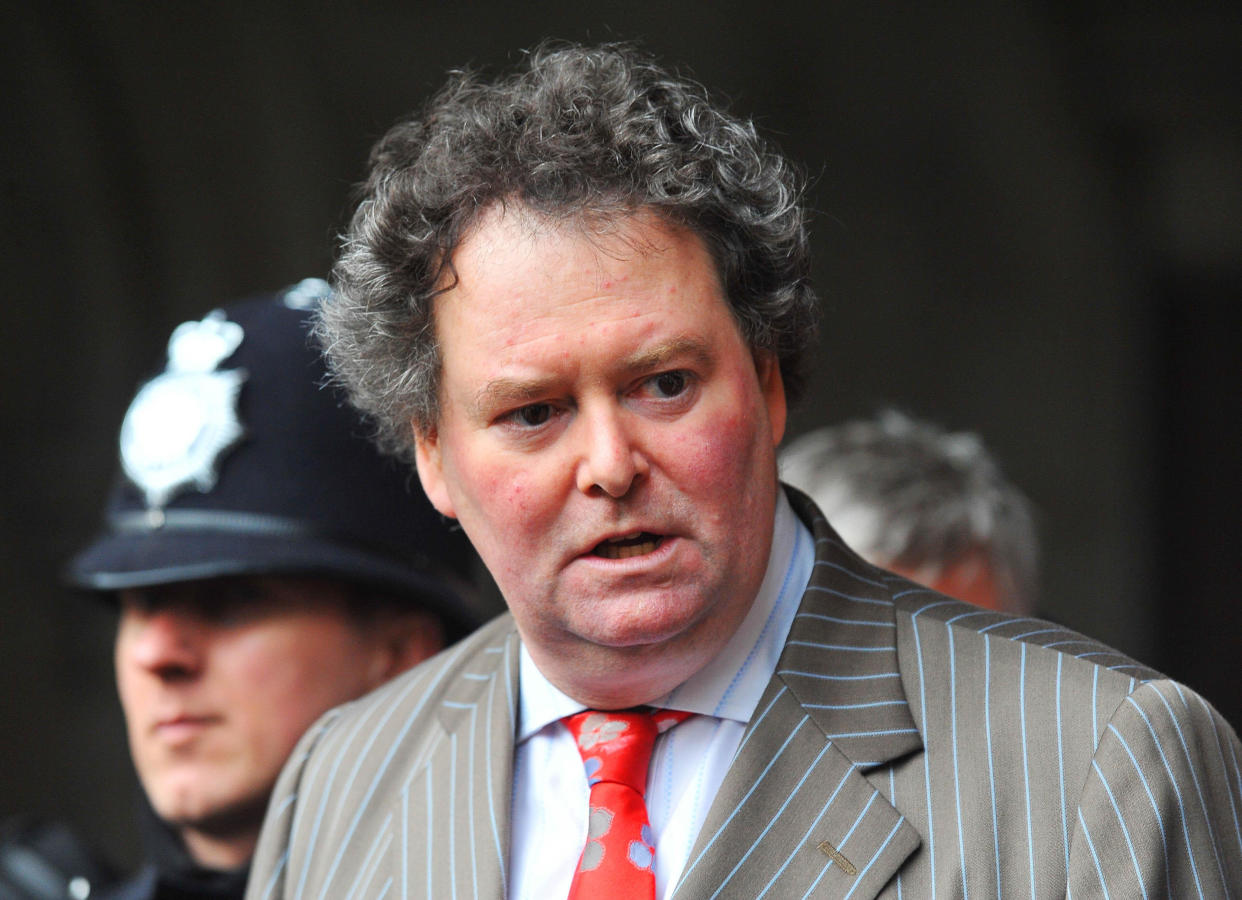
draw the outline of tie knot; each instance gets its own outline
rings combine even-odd
[[[690,713],[668,710],[637,709],[617,711],[603,711],[587,710],[563,719],[574,738],[585,767],[588,782],[592,787],[599,782],[613,782],[626,785],[642,795],[645,791],[648,769],[656,736],[689,717]]]

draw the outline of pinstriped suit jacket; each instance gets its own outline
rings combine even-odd
[[[1242,897],[1242,748],[1228,724],[1195,693],[1090,640],[1047,622],[1003,616],[958,603],[865,564],[842,544],[809,500],[790,494],[817,541],[816,567],[782,656],[676,887],[676,900],[696,898]],[[247,898],[503,897],[506,885],[519,640],[507,615],[457,646],[363,700],[329,713],[302,739],[275,791],[254,866]]]

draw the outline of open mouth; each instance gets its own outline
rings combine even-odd
[[[594,555],[607,559],[616,560],[629,558],[653,552],[660,544],[662,539],[659,535],[643,532],[639,532],[634,534],[602,542],[594,548]]]

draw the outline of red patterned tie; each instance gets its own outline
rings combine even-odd
[[[579,748],[590,786],[587,841],[568,894],[569,900],[612,900],[622,898],[653,900],[655,893],[654,858],[655,848],[644,798],[650,759],[656,736],[692,715],[687,712],[643,709],[606,712],[588,710],[564,719]]]

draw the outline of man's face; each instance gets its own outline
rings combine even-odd
[[[189,834],[242,835],[241,848],[247,848],[246,835],[257,832],[269,795],[284,761],[305,729],[326,709],[366,692],[392,674],[397,653],[386,625],[358,621],[346,610],[346,587],[330,581],[293,576],[219,579],[122,592],[115,655],[117,679],[133,760],[152,806],[161,818],[182,829],[192,853],[196,850]],[[220,867],[244,861],[248,848],[239,860],[209,860]],[[418,650],[424,657],[436,648],[429,645]]]
[[[643,215],[621,220],[605,236],[588,236],[512,208],[488,213],[452,256],[458,281],[435,301],[442,364],[441,416],[434,431],[417,437],[419,471],[428,494],[441,512],[458,519],[498,582],[536,664],[559,688],[592,706],[629,705],[658,698],[707,663],[727,641],[749,609],[766,569],[778,486],[774,451],[784,428],[785,402],[778,364],[770,357],[752,355],[730,314],[712,260],[698,237]]]

